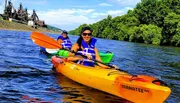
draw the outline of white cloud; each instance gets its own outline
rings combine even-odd
[[[4,8],[1,4],[0,7],[0,14],[3,14]]]
[[[134,8],[126,7],[120,10],[110,10],[104,13],[94,12],[92,13],[91,17],[94,18],[101,18],[102,19],[108,16],[109,15],[113,16],[111,17],[120,16],[126,14],[128,10],[132,10]]]
[[[115,3],[116,3],[120,5],[127,6],[133,6],[142,1],[140,0],[108,0]]]
[[[133,10],[135,8],[129,7],[125,7],[126,10]]]
[[[40,20],[44,20],[46,24],[57,26],[61,28],[61,27],[65,27],[67,30],[71,30],[76,28],[80,25],[85,23],[90,24],[94,23],[101,20],[105,18],[109,15],[113,16],[111,17],[119,16],[125,14],[129,9],[133,9],[129,7],[126,7],[120,10],[110,10],[106,12],[98,12],[93,9],[60,9],[56,10],[42,11],[37,12],[38,17],[39,15]],[[30,13],[33,11],[27,11]]]
[[[120,10],[117,10],[113,11],[111,10],[107,12],[108,14],[113,15],[120,15],[124,14],[124,11]]]
[[[0,13],[2,14],[4,10],[4,0],[0,0]]]
[[[113,5],[106,3],[102,3],[98,5],[102,6],[113,6]]]
[[[122,15],[126,14],[128,10],[132,10],[134,9],[130,7],[126,7],[120,10],[112,10],[114,11],[110,10],[107,12],[108,14],[113,16],[113,17]]]
[[[109,14],[105,13],[101,13],[95,12],[93,13],[92,13],[90,17],[94,18],[103,17],[107,16]]]
[[[93,19],[88,17],[88,15],[94,11],[93,9],[86,9],[88,10],[80,9],[60,9],[56,10],[53,10],[45,12],[43,12],[45,11],[37,12],[37,14],[41,20],[45,20],[46,25],[47,24],[54,25],[64,26],[65,25],[70,25],[74,24],[79,25],[84,23],[91,24],[89,23],[93,23],[96,21]]]

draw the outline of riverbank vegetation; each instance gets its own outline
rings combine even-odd
[[[112,17],[111,15],[108,15],[108,17],[96,23],[92,24],[83,24],[81,25],[76,29],[69,32],[71,34],[79,35],[80,32],[82,28],[83,27],[88,25],[89,26],[93,29],[93,36],[101,38],[119,40],[134,42],[144,43],[148,44],[165,45],[180,46],[180,1],[178,0],[141,0],[141,2],[137,4],[135,8],[132,10],[128,10],[127,14],[113,18]]]

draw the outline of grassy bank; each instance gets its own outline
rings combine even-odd
[[[1,20],[0,18],[0,30],[11,30],[26,31],[35,31],[44,32],[53,33],[57,34],[55,33],[59,34],[59,32],[46,29],[47,28],[38,27],[37,29],[33,28],[32,27],[27,25],[14,22],[10,22],[5,20]]]

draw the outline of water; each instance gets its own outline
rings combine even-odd
[[[106,93],[84,86],[73,81],[69,79],[62,75],[57,75],[51,71],[52,66],[50,58],[43,54],[39,52],[39,47],[37,46],[31,41],[30,36],[31,32],[10,31],[4,30],[0,30],[0,103],[25,103],[30,102],[61,103],[65,102],[86,103],[123,103],[128,101],[122,99]],[[180,102],[180,52],[180,48],[176,47],[170,47],[149,45],[143,44],[111,40],[99,39],[96,45],[99,50],[103,52],[110,51],[116,54],[111,63],[116,65],[122,69],[128,71],[132,74],[142,74],[151,75],[160,78],[166,82],[170,87],[172,91],[171,95],[166,101],[166,103],[175,103]],[[77,40],[78,36],[69,36],[73,43]],[[58,38],[58,35],[48,34],[50,36],[54,38]]]

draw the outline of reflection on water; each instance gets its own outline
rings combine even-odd
[[[60,74],[56,77],[58,78],[58,83],[61,88],[65,93],[62,96],[63,103],[64,102],[69,102],[76,103],[74,102],[85,103],[132,103],[128,101],[112,95],[105,93],[95,89],[90,88],[86,86],[84,86],[75,82]]]

